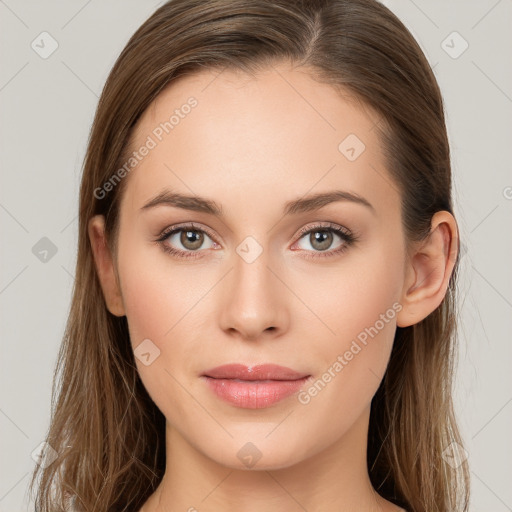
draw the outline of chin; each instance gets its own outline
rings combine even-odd
[[[252,471],[285,469],[304,460],[308,456],[305,450],[304,441],[304,437],[295,440],[288,438],[288,443],[284,443],[281,439],[276,438],[271,441],[268,437],[268,430],[259,436],[244,436],[240,439],[237,438],[230,440],[229,445],[218,445],[218,452],[212,454],[210,450],[204,453],[217,463],[231,469]]]

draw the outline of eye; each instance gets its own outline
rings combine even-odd
[[[161,245],[164,251],[177,256],[185,258],[193,258],[201,256],[198,250],[218,247],[217,243],[211,240],[210,236],[206,230],[195,226],[194,223],[180,226],[173,226],[165,230],[157,240]],[[212,244],[206,247],[202,247],[206,239],[210,239]],[[180,244],[185,250],[179,248]]]
[[[356,237],[346,228],[334,224],[328,223],[328,225],[318,225],[301,230],[299,234],[300,239],[297,243],[298,245],[303,238],[306,242],[311,247],[314,254],[310,254],[311,250],[307,247],[299,247],[306,250],[305,257],[308,258],[329,257],[338,255],[345,251],[348,247],[356,241]],[[340,240],[337,246],[332,250],[328,250],[332,245],[336,237]]]

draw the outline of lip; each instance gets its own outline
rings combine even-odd
[[[201,377],[218,397],[238,407],[252,409],[258,409],[270,406],[297,392],[312,375],[298,372],[289,368],[273,364],[267,364],[252,366],[248,366],[241,364],[227,364],[207,370]]]

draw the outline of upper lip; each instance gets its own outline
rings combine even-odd
[[[273,364],[264,364],[252,366],[248,366],[244,364],[227,364],[210,369],[204,372],[203,376],[219,379],[237,379],[249,381],[260,380],[298,380],[309,376],[309,374],[298,372],[286,367]]]

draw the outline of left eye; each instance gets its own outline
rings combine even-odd
[[[329,227],[331,228],[314,228],[309,230],[300,237],[299,242],[304,239],[306,240],[315,252],[325,252],[330,248],[334,250],[350,242],[348,234],[336,228]],[[341,240],[337,247],[332,248],[332,244],[336,236]],[[308,247],[300,247],[301,249],[310,250]]]

